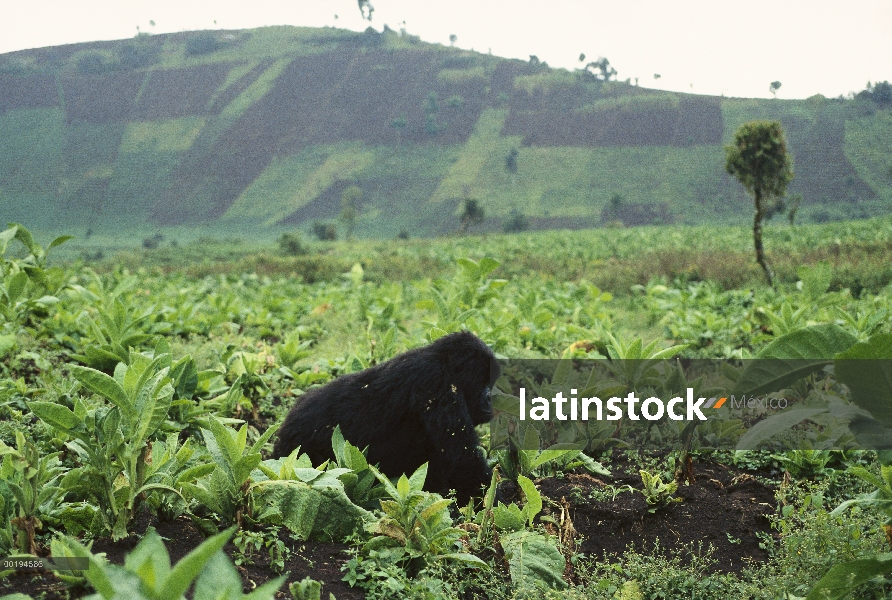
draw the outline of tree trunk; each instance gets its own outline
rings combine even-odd
[[[762,236],[762,222],[764,214],[762,204],[762,196],[761,189],[757,188],[754,190],[755,200],[755,210],[753,226],[754,242],[757,262],[762,269],[766,277],[769,286],[774,287],[773,280],[774,276],[772,271],[766,260],[764,250]]]

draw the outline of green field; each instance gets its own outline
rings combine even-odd
[[[674,422],[648,442],[654,453],[611,447],[613,426],[592,436],[582,455],[564,449],[520,459],[490,446],[493,433],[481,427],[482,443],[504,483],[518,488],[512,500],[486,500],[479,512],[449,512],[449,500],[421,489],[422,471],[394,486],[373,474],[359,449],[344,446],[337,464],[318,465],[296,452],[287,462],[269,458],[269,436],[292,402],[311,386],[366,368],[453,331],[472,330],[502,358],[645,358],[661,351],[686,358],[735,359],[768,356],[792,358],[804,347],[830,361],[833,347],[888,362],[892,303],[892,219],[766,228],[766,247],[779,277],[777,289],[766,287],[752,256],[751,233],[746,227],[682,226],[586,229],[433,239],[280,243],[242,230],[240,238],[183,230],[175,247],[165,238],[156,249],[114,254],[115,242],[101,233],[48,249],[50,238],[13,229],[0,233],[0,517],[0,552],[93,557],[84,578],[12,570],[0,578],[0,590],[47,598],[78,598],[90,591],[173,585],[149,576],[146,564],[193,549],[209,534],[204,557],[178,562],[178,580],[199,590],[242,594],[243,582],[229,561],[258,586],[253,598],[269,598],[287,582],[318,585],[340,597],[517,598],[534,589],[547,597],[588,599],[693,597],[776,598],[780,592],[803,597],[832,567],[872,576],[844,584],[854,598],[886,598],[892,589],[892,569],[887,568],[882,510],[862,495],[882,487],[883,457],[856,448],[872,438],[813,412],[818,438],[766,437],[757,451],[720,450],[710,445],[742,422],[734,411],[693,431],[696,443],[686,451]],[[824,405],[863,409],[880,429],[887,426],[879,403],[847,390],[859,384],[840,367],[787,385],[795,410],[814,411]],[[749,516],[721,524],[720,536],[703,537],[716,519],[689,519],[708,507]],[[645,545],[648,527],[679,531],[682,524],[687,538],[709,547],[683,546],[670,536]],[[123,134],[134,154],[158,149],[151,129]],[[696,481],[661,488],[675,477],[688,456]],[[598,549],[616,538],[636,544],[604,558]],[[604,530],[631,515],[647,529]],[[892,391],[880,377],[869,398],[889,399]],[[515,552],[540,562],[535,570],[523,569]],[[190,121],[168,124],[188,141]],[[856,498],[861,508],[830,512]],[[158,539],[141,523],[151,523],[167,540]],[[223,554],[209,548],[233,538]],[[397,506],[425,506],[397,514]]]

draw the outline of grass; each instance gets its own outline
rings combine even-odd
[[[260,220],[267,225],[273,225],[311,202],[337,181],[356,178],[375,161],[375,151],[364,148],[361,143],[351,144],[341,144],[326,148],[315,147],[306,152],[274,161],[235,202],[226,212],[223,219],[236,221],[241,219]]]
[[[309,254],[301,257],[282,257],[274,240],[285,228],[249,228],[233,223],[227,228],[173,228],[161,230],[165,238],[158,250],[148,251],[133,248],[159,230],[122,228],[115,238],[99,232],[88,240],[79,239],[53,250],[56,260],[72,261],[101,251],[105,258],[93,264],[101,270],[120,267],[132,269],[157,268],[167,272],[180,270],[196,277],[234,272],[254,272],[264,276],[293,275],[309,280],[339,280],[356,262],[363,265],[366,278],[373,281],[404,281],[427,278],[450,270],[458,257],[494,257],[503,264],[493,275],[510,279],[534,276],[546,281],[588,281],[618,296],[630,296],[632,287],[658,277],[667,282],[713,281],[723,289],[764,286],[763,276],[753,257],[751,230],[747,227],[679,226],[546,231],[517,234],[383,241],[369,240],[318,242],[305,238]],[[782,286],[795,286],[800,266],[826,261],[835,267],[831,289],[849,288],[856,295],[866,292],[877,293],[892,282],[892,217],[859,221],[796,226],[770,224],[765,230],[766,250]],[[39,232],[47,237],[63,233],[55,231]]]

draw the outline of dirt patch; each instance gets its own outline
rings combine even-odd
[[[551,478],[539,480],[537,484],[543,494],[556,501],[566,498],[571,504],[570,517],[582,541],[577,550],[593,557],[621,554],[632,544],[639,552],[650,553],[658,540],[661,553],[667,557],[679,556],[686,564],[701,543],[703,551],[712,546],[715,561],[713,572],[739,572],[749,564],[767,559],[767,553],[760,546],[762,536],[772,535],[768,517],[776,510],[774,490],[751,476],[717,464],[700,464],[695,466],[695,482],[691,485],[680,485],[676,495],[684,500],[651,513],[642,493],[625,490],[614,495],[608,485],[620,490],[628,485],[639,491],[642,485],[640,475],[616,471],[612,480],[582,474],[568,475],[562,479]]]
[[[213,63],[189,68],[152,71],[148,83],[140,97],[131,117],[135,120],[154,120],[174,118],[192,115],[208,114],[207,105],[215,92],[224,82],[229,71],[235,65],[231,63]]]
[[[146,74],[142,72],[128,72],[109,75],[79,75],[75,77],[64,77],[62,81],[67,122],[80,121],[94,123],[111,123],[128,120],[133,106],[133,102]]]
[[[14,74],[0,74],[0,113],[10,110],[17,109],[42,108],[58,106],[59,100],[53,76],[49,74],[42,74],[25,76]]]
[[[546,103],[538,110],[520,110],[512,97],[512,109],[505,123],[503,134],[523,136],[525,146],[569,146],[588,147],[667,146],[685,147],[696,145],[713,145],[721,143],[723,124],[720,100],[716,98],[703,98],[683,97],[675,107],[648,107],[631,110],[621,107],[600,110],[593,112],[554,109],[554,100]]]

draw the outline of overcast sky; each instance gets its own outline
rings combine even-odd
[[[607,2],[592,0],[370,0],[375,9],[371,25],[380,30],[384,24],[396,30],[402,28],[426,41],[448,45],[450,33],[457,36],[456,46],[507,57],[527,59],[532,54],[554,67],[579,68],[580,52],[589,61],[604,55],[617,70],[619,79],[637,79],[641,86],[705,94],[770,98],[769,83],[780,80],[779,98],[804,98],[818,93],[833,97],[864,89],[868,81],[892,80],[892,0],[614,0]],[[362,31],[371,23],[362,19],[355,0],[37,0],[2,0],[0,15],[0,52],[87,41],[129,38],[139,31],[157,33],[204,29],[239,29],[270,25],[333,26]]]

